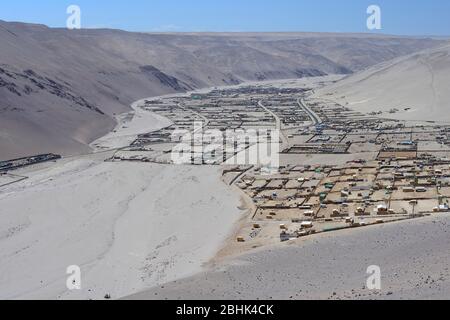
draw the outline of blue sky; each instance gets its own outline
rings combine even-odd
[[[77,4],[82,10],[82,27],[91,28],[115,28],[133,31],[294,31],[339,32],[371,32],[366,27],[366,8],[372,4],[380,5],[382,12],[382,33],[408,35],[450,35],[450,0],[444,0],[129,0],[125,1],[121,0],[13,0],[0,3],[0,20],[41,23],[54,27],[65,27],[67,18],[66,9],[71,4]]]

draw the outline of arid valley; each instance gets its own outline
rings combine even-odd
[[[39,25],[0,21],[0,256],[0,299],[86,300],[91,299],[219,299],[448,299],[450,295],[450,122],[450,41],[442,38],[336,33],[137,33],[106,29],[71,31]],[[375,265],[382,269],[382,287],[375,290],[366,287],[367,269]],[[82,273],[82,286],[77,290],[67,289],[68,266],[78,266]],[[261,148],[270,147],[264,158],[251,159],[254,154],[261,156]]]

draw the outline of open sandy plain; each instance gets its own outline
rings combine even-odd
[[[113,298],[119,298],[153,286],[194,274],[202,270],[202,266],[218,251],[241,215],[239,195],[221,181],[220,167],[171,166],[146,163],[118,163],[104,162],[114,151],[101,151],[126,145],[131,137],[140,132],[148,132],[166,126],[168,121],[156,115],[138,111],[135,117],[124,117],[114,132],[95,142],[98,153],[85,156],[71,158],[16,171],[29,179],[0,189],[0,299],[102,299],[107,293]],[[71,265],[80,265],[82,273],[82,290],[69,292],[66,287],[66,268]]]

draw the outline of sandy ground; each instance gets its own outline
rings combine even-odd
[[[120,148],[127,146],[135,140],[137,135],[146,133],[158,130],[164,127],[170,126],[172,123],[170,120],[155,113],[145,111],[145,110],[139,107],[145,99],[136,102],[131,105],[133,111],[127,113],[121,114],[116,117],[117,125],[113,131],[91,143],[92,148],[97,151]]]
[[[450,214],[441,214],[435,216],[399,223],[395,223],[320,235],[260,250],[229,261],[214,268],[210,271],[129,297],[131,299],[314,299],[448,299],[450,295],[450,236]],[[381,290],[368,290],[366,286],[368,275],[367,268],[375,264],[381,268]]]
[[[431,121],[448,123],[450,119],[448,108],[450,101],[449,87],[450,79],[450,44],[441,47],[425,50],[421,52],[382,63],[350,76],[336,84],[317,90],[315,97],[333,100],[354,110],[366,113],[375,112],[383,112],[380,117],[402,120],[419,121]],[[393,109],[397,109],[394,114],[389,112]]]
[[[103,152],[92,155],[65,159],[55,164],[49,163],[17,172],[29,176],[28,180],[0,189],[0,299],[101,299],[108,293],[113,298],[123,297],[163,283],[192,275],[202,270],[203,265],[210,260],[221,247],[235,223],[245,213],[239,209],[239,195],[220,180],[221,168],[204,166],[200,167],[173,166],[138,163],[111,163],[103,161],[113,153]],[[118,127],[115,133],[96,142],[108,149],[123,146],[134,133],[142,133],[167,125],[167,121],[163,121],[153,115],[139,115],[124,127]],[[66,287],[66,268],[71,265],[80,265],[82,273],[82,290],[69,292]]]

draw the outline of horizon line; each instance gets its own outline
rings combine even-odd
[[[346,31],[152,31],[128,30],[123,28],[86,26],[79,29],[69,30],[71,31],[96,30],[103,30],[118,31],[132,33],[155,34],[180,35],[199,34],[236,34],[234,35],[245,34],[323,34],[346,35],[361,35],[379,37],[386,37],[421,38],[438,38],[450,40],[450,35],[441,35],[419,34],[400,34],[377,32]],[[52,26],[42,23],[19,21],[12,21],[4,20],[0,18],[0,22],[15,24],[31,25],[45,27],[49,29],[68,30],[65,26]]]

